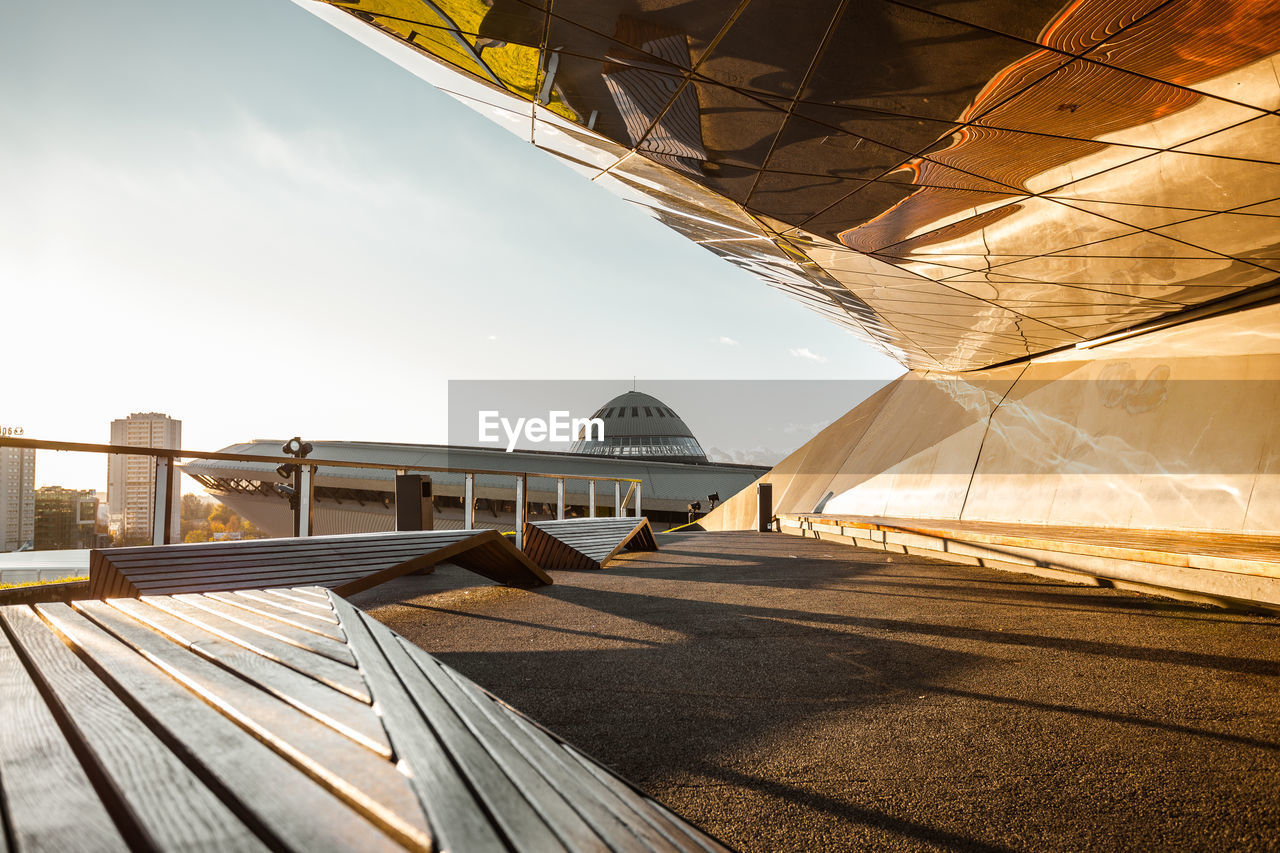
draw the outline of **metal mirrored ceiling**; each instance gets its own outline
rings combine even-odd
[[[296,0],[701,245],[744,268],[913,368],[966,371],[1102,336],[1275,281],[1280,270],[1280,11],[1280,3],[1243,0],[912,0],[819,0],[798,8],[781,0],[627,0]]]

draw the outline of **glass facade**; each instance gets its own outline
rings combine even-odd
[[[573,452],[591,455],[640,457],[659,459],[670,457],[670,461],[686,461],[690,458],[695,458],[705,461],[705,454],[696,439],[690,436],[607,436],[603,441],[583,441],[575,444]]]

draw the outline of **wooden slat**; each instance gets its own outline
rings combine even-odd
[[[357,662],[345,643],[248,610],[230,605],[211,596],[194,594],[186,594],[173,597],[198,608],[207,610],[259,632],[354,667]]]
[[[135,597],[151,594],[170,594],[244,591],[260,586],[272,586],[290,582],[294,575],[267,574],[261,575],[236,575],[220,578],[198,578],[183,573],[166,578],[133,584],[126,594]],[[345,571],[330,573],[313,573],[308,576],[309,581],[323,584],[330,587],[339,587],[362,577],[358,568],[355,572]]]
[[[496,530],[475,531],[472,538],[439,549],[427,557],[371,574],[359,580],[331,587],[340,595],[351,595],[415,570],[447,560],[452,563],[501,584],[529,588],[552,583],[552,579]]]
[[[261,553],[233,553],[200,555],[180,553],[167,553],[165,548],[155,548],[153,553],[142,554],[131,557],[108,552],[107,556],[112,565],[127,569],[132,573],[143,573],[183,566],[267,566],[288,567],[378,558],[390,563],[415,556],[455,542],[455,537],[445,540],[417,540],[384,545],[374,548],[368,546],[339,548],[335,547],[309,548],[298,545],[278,545],[272,550]]]
[[[524,527],[524,548],[529,557],[545,567],[564,570],[597,569],[622,550],[657,550],[656,540],[647,519],[642,517],[617,519],[578,519],[567,521],[527,522]]]
[[[282,608],[269,601],[263,601],[241,592],[218,591],[206,594],[211,599],[321,635],[342,643],[346,639],[339,625],[326,620]]]
[[[550,578],[494,530],[476,531],[444,531],[226,542],[195,545],[156,546],[93,551],[90,560],[90,594],[95,597],[107,597],[292,587],[303,584],[327,586],[348,594],[414,571],[426,570],[447,559],[499,583],[527,587],[550,583]]]
[[[127,846],[107,812],[103,803],[4,631],[0,628],[0,809],[9,821],[9,834],[19,850],[42,848],[70,853],[127,850]],[[0,837],[6,836],[0,825]]]
[[[516,548],[511,539],[493,531],[495,535],[487,542],[451,558],[450,562],[502,584],[527,588],[551,584],[552,580],[538,564],[528,558],[521,550]]]
[[[617,795],[634,810],[641,814],[671,842],[671,849],[682,851],[699,851],[703,853],[724,853],[729,850],[709,836],[696,829],[601,766],[569,744],[561,744],[565,753],[575,760],[593,776]]]
[[[558,760],[558,768],[565,779],[573,779],[608,807],[614,815],[626,822],[629,830],[645,841],[646,845],[657,851],[723,850],[723,847],[698,841],[691,843],[686,839],[691,833],[701,835],[680,820],[671,820],[666,813],[655,808],[653,801],[601,767],[551,736],[530,720],[508,706],[500,706],[503,713],[522,734],[531,739],[546,738],[546,747]]]
[[[353,665],[342,663],[257,631],[183,600],[168,596],[146,597],[147,603],[233,643],[279,663],[344,693],[368,705],[371,701],[362,677]]]
[[[437,850],[478,851],[498,851],[506,848],[485,811],[455,767],[430,726],[425,724],[407,690],[357,610],[336,595],[332,600],[375,700],[382,712],[382,718],[397,755],[410,769],[409,777],[424,812]]]
[[[408,847],[429,845],[425,817],[406,777],[390,762],[229,671],[179,645],[104,602],[81,601],[72,606],[139,653],[265,745]]]
[[[237,597],[261,602],[310,619],[316,619],[337,626],[340,622],[331,608],[322,610],[298,604],[292,601],[284,600],[270,594],[269,590],[245,590],[237,593]]]
[[[363,850],[398,850],[400,845],[269,749],[138,654],[66,604],[39,605],[36,610],[92,664],[96,673],[119,695],[128,695],[131,709],[172,748],[179,749],[209,788],[271,848],[301,851],[334,847]]]
[[[250,554],[235,554],[200,556],[168,555],[158,548],[159,553],[133,559],[111,557],[111,563],[118,568],[127,569],[130,577],[194,566],[230,569],[241,567],[269,567],[286,570],[331,564],[347,564],[368,561],[380,562],[391,565],[464,540],[470,536],[438,541],[398,543],[377,548],[317,549],[305,549],[295,546],[293,551],[282,546],[272,553],[256,555]]]
[[[588,758],[584,760],[596,766],[595,772],[587,769],[579,752],[570,753],[570,748],[547,730],[496,698],[450,667],[440,664],[440,668],[448,675],[481,707],[485,707],[483,699],[488,699],[487,710],[494,723],[509,733],[509,737],[538,756],[537,766],[559,789],[573,793],[572,802],[599,827],[621,823],[627,828],[623,841],[615,835],[609,835],[610,842],[618,849],[630,849],[624,838],[633,837],[647,848],[654,850],[727,850],[722,845],[661,807],[657,803]]]
[[[106,549],[98,551],[112,562],[148,561],[173,559],[187,561],[197,558],[214,558],[224,555],[249,555],[268,556],[281,553],[308,554],[313,556],[351,551],[372,550],[408,544],[413,545],[424,543],[429,546],[438,541],[451,541],[459,537],[468,535],[468,531],[427,531],[304,537],[300,538],[275,538],[161,546],[144,546]]]
[[[122,598],[109,600],[110,604],[199,654],[223,666],[353,740],[382,755],[390,756],[390,747],[378,718],[371,707],[276,662],[220,638],[204,629],[170,614],[143,600]]]
[[[135,843],[166,849],[192,849],[260,851],[268,848],[77,658],[29,608],[7,608],[0,614],[14,646],[29,663],[29,670],[68,731],[68,735],[83,743],[82,759],[91,762],[97,775],[121,798],[113,813],[118,820],[132,820],[137,834]]]
[[[567,849],[498,763],[496,759],[467,729],[464,723],[417,668],[391,631],[364,614],[359,614],[423,717],[428,720],[450,758],[483,803],[492,820],[514,850],[553,851]]]
[[[315,611],[324,618],[332,619],[336,625],[337,619],[327,599],[322,601],[309,596],[297,594],[294,590],[286,588],[260,589],[262,594],[279,600],[283,603],[300,608],[301,612],[308,612]]]
[[[662,850],[670,843],[648,822],[631,810],[629,806],[566,755],[549,735],[536,726],[520,727],[511,711],[467,679],[441,663],[439,668],[456,683],[461,691],[469,697],[478,711],[486,716],[551,784],[564,795],[579,813],[615,851]]]
[[[0,640],[18,645],[0,648],[0,687],[14,683],[13,674],[33,673],[24,695],[53,702],[44,726],[75,767],[86,765],[79,789],[99,804],[99,822],[114,818],[118,848],[202,847],[285,850],[407,848],[443,851],[717,851],[718,843],[336,595],[312,588],[226,596],[297,619],[303,611],[338,619],[338,625],[312,618],[346,638],[354,665],[312,652],[307,643],[338,646],[336,641],[208,596],[129,598],[0,610]],[[321,671],[353,673],[361,679],[367,704],[352,698]],[[141,743],[142,775],[118,785],[118,774],[134,767],[128,748]],[[145,782],[166,759],[188,775],[174,787],[172,767],[160,776],[166,785]],[[6,792],[6,720],[0,717],[0,798]],[[0,710],[21,705],[22,690],[0,693]]]
[[[498,766],[504,776],[569,850],[585,851],[599,848],[604,841],[561,794],[535,767],[524,752],[501,732],[494,724],[441,669],[439,663],[424,651],[401,639],[401,645],[432,689],[432,701],[437,696],[466,728],[454,728],[446,744],[455,755],[477,747]],[[450,730],[450,724],[442,725],[438,716],[431,715],[433,725],[443,733]],[[496,791],[493,798],[499,803],[504,802],[506,795],[503,791]]]

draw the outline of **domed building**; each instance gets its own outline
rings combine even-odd
[[[594,440],[582,432],[571,446],[569,453],[690,464],[710,464],[705,453],[687,425],[670,407],[653,396],[633,390],[613,398],[591,416],[604,422],[604,440]]]
[[[691,503],[728,497],[749,486],[767,471],[768,467],[711,461],[683,419],[663,401],[639,391],[628,391],[608,401],[591,416],[604,422],[603,439],[578,435],[566,450],[508,450],[500,446],[436,445],[314,440],[314,458],[431,468],[435,528],[462,529],[467,470],[488,472],[474,477],[475,527],[512,531],[515,523],[514,479],[496,473],[527,474],[526,509],[531,520],[555,518],[561,496],[567,517],[614,514],[619,496],[607,478],[631,478],[643,483],[643,513],[657,531],[686,523]],[[320,534],[374,532],[395,529],[393,471],[319,467],[314,482],[314,530]],[[275,537],[291,535],[293,510],[276,487],[281,481],[274,463],[194,459],[181,467],[212,496]],[[280,439],[255,441],[223,448],[228,454],[277,455]],[[563,496],[557,495],[556,475],[566,475]],[[594,510],[590,507],[592,478],[598,478]]]

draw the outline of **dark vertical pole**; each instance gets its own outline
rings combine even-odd
[[[771,483],[764,482],[757,484],[758,521],[757,528],[759,532],[770,532],[772,529],[773,507]]]
[[[432,498],[432,480],[428,475],[397,473],[395,484],[396,531],[411,531],[432,530],[434,526],[434,516]]]
[[[291,502],[291,506],[293,510],[293,537],[301,537],[302,523],[302,500],[301,493],[302,483],[301,466],[296,464],[291,467],[293,467],[292,478],[294,491]]]

